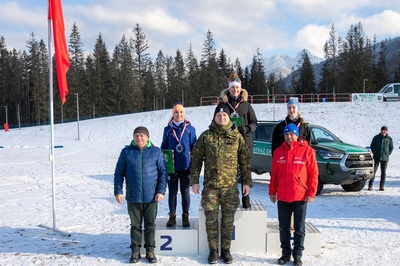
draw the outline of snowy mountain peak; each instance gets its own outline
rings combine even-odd
[[[314,55],[306,49],[302,49],[294,58],[284,54],[280,54],[269,57],[264,58],[264,64],[267,76],[272,73],[279,75],[281,73],[283,78],[287,76],[292,72],[292,67],[295,71],[298,67],[298,63],[302,56],[304,52],[306,52],[312,64],[318,64],[324,60]]]

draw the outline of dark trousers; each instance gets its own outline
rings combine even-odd
[[[305,221],[307,206],[307,202],[305,201],[288,202],[278,201],[278,215],[279,225],[280,239],[282,251],[282,255],[291,255],[292,249],[290,240],[291,236],[290,228],[291,218],[292,213],[294,213],[294,240],[293,257],[301,257],[304,249],[305,229]]]
[[[369,184],[371,187],[374,181],[377,170],[380,164],[381,176],[380,183],[380,187],[383,188],[385,183],[386,175],[387,163],[389,162],[385,161],[374,160],[375,164],[374,167],[374,175],[372,179],[370,179]]]
[[[158,205],[157,202],[145,203],[132,203],[128,202],[128,212],[131,222],[130,234],[131,240],[131,246],[132,251],[140,251],[141,244],[142,240],[142,222],[144,225],[144,238],[145,242],[144,246],[147,252],[154,252],[155,244],[155,221],[157,214]]]
[[[185,213],[189,212],[190,202],[190,174],[189,170],[181,170],[183,171],[178,171],[174,174],[170,174],[168,180],[168,184],[169,194],[168,199],[169,209],[171,213],[176,213],[178,188],[178,183],[180,183],[180,189],[182,200],[182,211]]]

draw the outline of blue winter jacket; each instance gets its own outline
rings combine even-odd
[[[134,203],[149,203],[155,201],[155,195],[158,193],[165,194],[167,185],[167,177],[168,179],[167,169],[162,151],[149,141],[144,149],[142,150],[132,141],[131,145],[126,147],[121,152],[116,167],[114,177],[114,195],[123,194],[123,183],[125,178],[126,186],[126,201]]]
[[[191,152],[196,142],[196,135],[195,128],[186,120],[178,126],[173,123],[173,119],[172,118],[168,125],[164,129],[162,144],[161,145],[161,149],[169,149],[174,150],[174,165],[175,171],[189,170],[191,165]],[[182,133],[185,123],[186,127],[181,139],[181,144],[183,147],[183,151],[180,153],[176,151],[176,147],[179,142],[174,136],[174,130],[177,137],[179,139]]]

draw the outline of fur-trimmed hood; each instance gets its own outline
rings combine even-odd
[[[221,97],[224,103],[228,102],[228,98],[229,88],[225,89],[221,92]],[[240,96],[242,100],[247,102],[248,100],[248,94],[247,90],[242,88],[241,90],[242,90],[240,94]]]

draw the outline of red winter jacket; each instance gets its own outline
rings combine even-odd
[[[317,190],[319,176],[315,152],[307,143],[306,141],[292,142],[291,147],[285,142],[274,151],[271,174],[269,189],[269,195],[277,195],[277,200],[287,202],[304,201],[307,195],[314,198]]]

